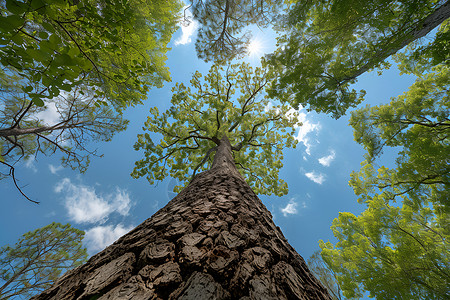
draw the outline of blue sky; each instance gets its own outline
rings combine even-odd
[[[190,28],[181,28],[173,37],[167,63],[172,75],[172,82],[166,84],[163,88],[150,91],[146,102],[142,105],[128,109],[125,116],[131,121],[128,130],[118,134],[108,143],[92,143],[88,146],[105,155],[101,158],[92,158],[90,167],[85,174],[62,168],[58,156],[40,156],[17,166],[16,174],[24,191],[35,200],[40,201],[40,205],[32,204],[22,197],[8,178],[0,181],[0,197],[3,208],[0,213],[0,245],[13,244],[24,233],[53,222],[70,223],[75,227],[86,231],[85,243],[91,255],[96,253],[152,215],[166,204],[174,194],[169,190],[173,183],[168,179],[152,187],[144,178],[136,180],[130,177],[135,161],[141,158],[140,153],[133,150],[133,145],[146,119],[150,107],[157,106],[161,111],[169,107],[172,87],[177,82],[187,83],[196,69],[205,75],[211,65],[197,59],[194,48],[195,28],[194,22]],[[303,126],[297,129],[295,137],[299,140],[298,148],[286,150],[284,164],[280,175],[289,185],[289,194],[283,197],[260,197],[272,213],[275,223],[279,226],[290,243],[305,260],[317,249],[319,239],[335,242],[329,227],[340,211],[348,211],[357,214],[365,208],[356,202],[356,197],[348,185],[349,175],[352,170],[358,170],[364,154],[362,147],[353,141],[352,128],[348,126],[348,115],[336,121],[330,117],[300,110],[300,116]],[[367,90],[366,100],[363,105],[369,104],[373,105],[389,102],[390,98],[405,92],[414,80],[411,76],[398,76],[398,70],[394,67],[379,76],[374,72],[362,75],[354,88]],[[244,60],[256,65],[260,62],[257,55],[274,50],[275,40],[272,32],[255,29],[253,34],[260,44],[260,51]],[[378,163],[392,164],[394,158],[388,151]],[[47,110],[46,118],[52,118],[51,110]]]

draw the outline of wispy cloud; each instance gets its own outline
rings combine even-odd
[[[312,146],[310,134],[315,132],[316,134],[320,130],[321,126],[319,122],[315,123],[309,117],[307,113],[302,112],[303,108],[300,106],[299,111],[292,108],[285,114],[289,118],[297,117],[298,121],[293,127],[299,130],[297,134],[294,138],[299,142],[303,144],[306,148],[305,152],[309,155],[311,155],[311,148]],[[270,102],[265,106],[264,111],[267,112],[273,107],[273,104]],[[304,160],[308,160],[304,155],[303,158]]]
[[[134,228],[134,226],[126,227],[121,224],[119,224],[114,227],[113,225],[103,226],[97,226],[87,230],[85,233],[84,243],[87,248],[89,253],[92,254],[96,253],[102,250],[114,242],[119,238]]]
[[[318,132],[320,128],[320,124],[318,123],[313,123],[305,118],[304,117],[304,121],[302,121],[303,125],[299,127],[299,131],[296,137],[294,138],[297,140],[301,143],[303,143],[306,148],[305,152],[309,155],[311,155],[311,149],[312,145],[311,140],[309,134],[313,132]],[[301,112],[300,116],[304,115],[305,116],[307,115]]]
[[[52,174],[56,174],[59,171],[63,169],[63,167],[61,166],[55,166],[51,164],[49,164],[49,169]]]
[[[300,204],[297,200],[296,202],[297,197],[292,197],[285,207],[284,207],[280,209],[283,214],[284,217],[288,217],[286,216],[291,215],[298,214],[300,211],[300,209],[304,209],[307,208],[307,204],[306,201],[302,201]]]
[[[311,180],[316,183],[321,184],[325,181],[325,175],[321,173],[318,173],[314,171],[310,172],[306,172],[305,175],[305,176]]]
[[[46,124],[48,125],[52,125],[57,124],[60,120],[61,116],[57,109],[57,108],[54,102],[51,102],[47,103],[44,110],[36,114],[37,117]]]
[[[327,156],[322,157],[318,159],[318,162],[322,165],[327,167],[330,166],[331,162],[335,159],[336,155],[335,151],[332,149],[330,154]]]
[[[191,38],[199,26],[197,21],[193,20],[191,11],[189,10],[185,10],[187,6],[183,8],[186,13],[186,18],[190,21],[180,23],[180,26],[182,30],[182,34],[179,38],[175,40],[175,46],[188,44],[192,42]],[[182,23],[187,23],[185,24]]]
[[[316,133],[320,130],[321,126],[319,122],[315,123],[313,122],[307,113],[302,112],[303,109],[300,105],[300,109],[298,111],[298,117],[299,123],[302,123],[302,126],[294,126],[300,130],[295,138],[298,142],[303,143],[306,148],[305,152],[309,155],[311,155],[311,149],[312,145],[311,140],[311,135],[312,133]]]
[[[297,214],[298,212],[297,208],[298,204],[299,203],[295,202],[293,198],[292,198],[287,205],[283,208],[281,208],[281,212],[283,213],[284,217],[287,217],[288,215]]]
[[[103,223],[107,220],[109,215],[114,212],[118,213],[123,216],[129,215],[128,214],[132,204],[127,192],[117,187],[115,193],[102,196],[97,194],[94,188],[80,184],[73,184],[70,179],[65,178],[55,186],[55,192],[64,194],[64,204],[68,212],[70,219],[78,223],[94,223],[98,222]]]
[[[36,159],[34,155],[33,155],[24,160],[24,166],[29,169],[33,171],[35,174],[37,171],[37,169],[35,163]]]

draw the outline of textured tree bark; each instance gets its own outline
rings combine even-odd
[[[84,265],[66,273],[50,289],[31,299],[96,299],[100,300],[119,299],[196,299],[331,299],[327,292],[309,271],[303,259],[289,244],[278,227],[274,224],[270,213],[248,185],[235,167],[228,138],[223,137],[211,169],[197,175],[189,185],[163,208],[113,244],[93,257]]]

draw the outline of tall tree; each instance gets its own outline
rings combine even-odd
[[[449,246],[450,232],[449,211],[450,188],[449,145],[450,128],[448,91],[450,86],[450,68],[445,62],[437,65],[423,75],[421,71],[432,65],[435,57],[430,56],[417,59],[402,57],[402,69],[420,75],[408,92],[392,100],[390,104],[363,108],[353,113],[350,123],[354,128],[355,139],[366,148],[367,154],[361,170],[351,174],[350,184],[359,197],[358,201],[368,208],[358,216],[348,213],[340,213],[338,218],[333,221],[332,229],[339,242],[334,245],[321,242],[322,255],[327,263],[336,274],[345,296],[350,297],[361,296],[364,290],[369,291],[371,296],[386,299],[402,298],[429,299],[442,299],[450,297]],[[375,159],[385,147],[400,147],[395,168],[375,167]]]
[[[68,273],[52,287],[33,299],[194,299],[331,299],[325,290],[309,271],[304,261],[289,244],[272,220],[271,215],[237,170],[232,155],[231,145],[225,135],[221,139],[211,169],[197,175],[185,189],[154,215],[103,251],[93,257],[84,265]]]
[[[293,138],[294,128],[298,125],[298,113],[287,105],[274,105],[265,97],[264,90],[269,80],[263,69],[258,68],[254,70],[246,63],[238,65],[231,65],[226,68],[215,64],[202,82],[202,76],[198,71],[193,75],[190,88],[178,83],[173,89],[172,106],[161,116],[156,108],[151,109],[151,114],[145,124],[144,130],[163,135],[158,144],[151,140],[162,136],[146,133],[138,135],[138,141],[135,145],[136,150],[144,149],[144,158],[137,162],[132,176],[136,178],[145,176],[152,185],[155,180],[162,180],[168,175],[179,180],[183,184],[187,184],[198,171],[209,169],[212,162],[212,153],[216,150],[223,135],[227,135],[231,143],[235,162],[239,170],[256,193],[282,195],[287,194],[287,184],[277,176],[282,164],[284,147],[295,147],[297,141]]]
[[[87,259],[87,254],[86,249],[82,247],[83,232],[72,227],[68,224],[64,225],[57,223],[53,223],[43,227],[27,233],[16,243],[14,247],[5,246],[0,249],[0,299],[28,299],[32,296],[50,287],[59,278],[61,274],[84,263]]]
[[[271,215],[241,174],[239,169],[260,192],[279,193],[277,172],[269,169],[279,168],[281,147],[275,147],[292,139],[280,133],[283,125],[294,126],[296,114],[291,118],[285,114],[289,111],[285,105],[272,110],[263,96],[260,101],[257,97],[263,90],[267,80],[262,69],[252,70],[248,65],[242,64],[225,68],[214,65],[201,83],[201,74],[195,73],[191,82],[192,88],[179,84],[174,89],[171,107],[161,116],[154,108],[144,128],[163,135],[156,146],[149,133],[140,134],[135,148],[144,149],[145,158],[137,163],[133,175],[147,176],[151,182],[164,178],[168,173],[186,183],[185,188],[161,210],[112,245],[90,259],[88,263],[70,273],[51,288],[33,299],[57,299],[94,298],[100,300],[123,298],[130,299],[330,299],[326,291],[312,275],[303,260],[288,243],[272,220]],[[261,178],[262,186],[246,170],[251,168],[263,170],[264,164],[270,179]],[[214,150],[215,154],[210,162],[210,155]],[[206,170],[197,175],[196,170]]]
[[[206,61],[219,61],[223,62],[230,61],[234,58],[238,58],[247,53],[247,47],[251,38],[251,33],[248,31],[243,32],[248,25],[255,25],[259,27],[266,27],[270,25],[278,15],[278,12],[286,1],[282,0],[259,0],[255,1],[245,0],[191,0],[191,6],[195,20],[201,24],[196,42],[196,49],[198,56]]]
[[[346,110],[359,104],[363,99],[365,91],[356,91],[350,87],[362,73],[375,69],[381,69],[389,67],[387,59],[401,49],[423,37],[450,17],[450,2],[422,0],[408,1],[387,0],[369,1],[300,1],[293,6],[285,20],[278,28],[285,33],[278,39],[279,49],[266,58],[266,62],[277,75],[268,91],[270,96],[279,98],[295,107],[301,105],[311,110],[328,113],[337,118],[345,114]],[[448,57],[448,43],[447,34],[433,45],[434,51]]]

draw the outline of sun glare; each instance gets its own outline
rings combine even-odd
[[[248,55],[253,57],[256,56],[261,56],[263,53],[263,47],[262,42],[258,39],[253,39],[249,44],[247,49],[248,51]]]

